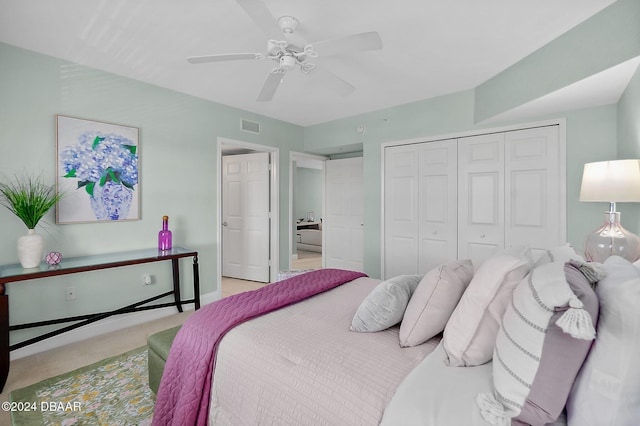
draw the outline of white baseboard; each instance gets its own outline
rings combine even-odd
[[[117,315],[87,325],[70,331],[15,350],[10,353],[10,359],[13,360],[36,354],[42,352],[104,334],[176,314],[177,312],[176,307],[166,307],[150,310]],[[220,292],[217,291],[201,295],[201,305],[203,306],[216,300],[220,299]],[[194,303],[182,305],[184,310],[194,310]]]

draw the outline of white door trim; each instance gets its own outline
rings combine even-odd
[[[293,246],[293,228],[294,224],[293,205],[293,182],[292,178],[293,174],[293,165],[295,161],[304,160],[312,160],[325,161],[329,159],[328,157],[300,152],[294,151],[289,151],[289,186],[288,225],[289,232],[288,233],[288,258],[287,269],[291,269]],[[323,195],[323,210],[320,217],[324,217],[324,193]],[[322,265],[324,268],[324,252],[322,258]]]
[[[220,246],[222,238],[221,232],[222,214],[222,145],[228,146],[232,146],[239,149],[245,149],[270,153],[271,166],[270,177],[271,177],[270,186],[271,221],[270,240],[270,250],[271,258],[270,279],[271,283],[276,281],[279,264],[279,152],[279,148],[220,137],[217,137],[217,150],[216,165],[217,169],[216,178],[216,188],[217,192],[216,197],[217,202],[216,215],[216,241],[218,245],[217,250],[216,269],[217,267],[217,288],[222,296],[221,290],[222,278],[222,247]]]

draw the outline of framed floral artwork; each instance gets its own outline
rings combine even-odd
[[[140,219],[139,195],[139,128],[132,127],[56,115],[57,169],[57,189],[64,194],[56,208],[56,223],[60,224],[90,222],[133,220]]]

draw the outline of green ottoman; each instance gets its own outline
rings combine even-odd
[[[152,391],[157,394],[167,358],[173,341],[181,326],[179,326],[156,333],[152,335],[147,339],[148,351],[148,377],[149,385]]]

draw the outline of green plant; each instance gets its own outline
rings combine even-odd
[[[0,204],[4,206],[13,213],[26,225],[28,229],[33,229],[47,212],[59,201],[62,195],[61,193],[57,193],[54,186],[44,184],[41,177],[33,177],[26,176],[22,177],[16,177],[14,181],[9,183],[0,183]]]

